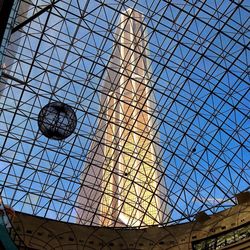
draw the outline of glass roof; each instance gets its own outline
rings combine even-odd
[[[3,201],[17,211],[62,221],[92,225],[120,226],[118,217],[109,217],[108,212],[102,212],[108,202],[83,192],[84,188],[99,189],[103,197],[116,197],[119,205],[109,204],[110,208],[119,214],[126,205],[131,208],[126,213],[133,217],[140,210],[141,218],[150,217],[152,210],[150,204],[156,195],[164,206],[154,205],[166,218],[147,223],[142,219],[125,223],[127,227],[157,224],[172,224],[192,221],[197,213],[201,211],[211,214],[236,204],[235,194],[249,189],[250,182],[249,125],[250,98],[249,93],[249,56],[250,18],[248,1],[166,1],[152,0],[103,1],[57,0],[22,0],[11,33],[9,44],[5,50],[1,73],[2,90],[0,96],[0,188]],[[143,129],[149,128],[147,140],[153,145],[150,154],[156,158],[150,163],[143,157],[139,159],[144,146],[139,146],[140,139],[131,141],[119,150],[118,159],[109,172],[110,176],[116,175],[120,182],[116,186],[118,191],[109,191],[105,163],[95,165],[101,172],[92,183],[86,181],[86,170],[96,158],[93,146],[100,145],[107,148],[107,139],[96,139],[99,132],[107,137],[110,121],[104,121],[103,112],[108,116],[111,106],[102,100],[114,100],[121,106],[126,104],[134,111],[127,117],[136,121],[128,128],[130,134],[138,134],[136,110],[148,113],[150,119],[144,122]],[[120,60],[116,53],[122,46],[133,55],[137,53],[145,61],[143,81],[135,75],[139,65],[123,58],[123,62],[134,65],[130,71],[128,81],[141,83],[145,93],[141,95],[148,104],[148,111],[143,107],[139,108],[138,101],[126,101],[126,94],[110,94],[113,84],[104,84],[111,69],[117,76],[125,66],[114,67],[114,56]],[[43,135],[38,126],[38,116],[42,108],[50,102],[61,102],[70,106],[76,114],[77,124],[73,134],[62,140],[54,140]],[[159,193],[158,188],[148,193],[150,200],[141,204],[137,186],[133,192],[133,185],[142,180],[136,173],[149,164],[156,174],[150,176],[145,172],[146,179],[154,179],[152,183],[163,190]],[[125,20],[139,22],[132,13],[140,13],[141,34],[136,36],[145,43],[130,41],[130,45],[125,45],[117,36],[123,33],[127,26],[120,23]],[[90,221],[78,217],[88,209],[82,204],[90,199],[96,200]],[[119,146],[125,138],[121,135],[110,140],[109,148]],[[117,165],[121,164],[121,155],[128,155],[130,163],[123,160],[123,172],[118,174]],[[116,159],[104,150],[102,156],[105,161]],[[122,126],[120,120],[112,122],[113,128],[119,130]],[[143,47],[147,52],[136,52],[136,46]],[[107,224],[103,222],[105,218],[116,222]],[[138,93],[138,89],[131,92],[135,98]],[[134,192],[136,201],[129,196]],[[128,182],[124,196],[125,185],[122,181]],[[102,123],[107,129],[100,129]],[[129,90],[123,87],[124,92]]]

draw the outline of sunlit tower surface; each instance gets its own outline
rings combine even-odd
[[[158,161],[159,149],[156,140],[157,123],[153,116],[155,105],[151,83],[150,62],[148,58],[147,32],[146,27],[143,23],[143,14],[128,8],[120,17],[120,21],[115,31],[115,37],[116,43],[108,65],[102,86],[101,107],[99,123],[95,133],[95,137],[90,148],[82,177],[82,186],[78,198],[80,209],[78,209],[78,223],[85,224],[111,226],[140,226],[157,224],[167,222],[167,209],[166,190],[160,162]]]

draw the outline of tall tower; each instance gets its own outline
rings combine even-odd
[[[91,147],[87,156],[85,168],[82,177],[82,186],[78,198],[78,223],[107,226],[141,226],[157,224],[166,222],[167,217],[166,213],[167,203],[165,199],[166,191],[161,173],[162,169],[158,161],[159,153],[155,137],[157,128],[157,123],[153,116],[155,109],[155,103],[150,86],[151,77],[147,46],[146,32],[142,14],[129,8],[121,15],[119,24],[115,32],[116,40],[115,48],[108,66],[102,88],[100,119]]]

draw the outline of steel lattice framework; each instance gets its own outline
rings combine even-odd
[[[175,0],[171,1],[147,0],[108,1],[98,0],[23,0],[18,3],[17,19],[13,24],[9,44],[4,51],[1,69],[0,120],[0,184],[2,201],[19,211],[39,216],[74,223],[78,222],[78,210],[82,208],[77,195],[85,184],[82,177],[85,168],[89,160],[88,155],[99,128],[103,106],[102,98],[109,95],[107,91],[103,91],[103,81],[118,43],[115,34],[120,18],[129,8],[142,14],[146,31],[144,35],[147,42],[147,59],[150,65],[150,83],[147,87],[154,102],[153,108],[150,112],[157,124],[154,128],[154,141],[157,145],[157,160],[161,166],[161,174],[165,189],[166,213],[169,224],[192,221],[196,214],[201,211],[211,214],[236,204],[235,194],[250,189],[249,147],[249,112],[250,108],[249,87],[249,70],[250,6],[248,1],[189,1]],[[77,128],[71,136],[61,141],[46,138],[39,130],[37,121],[40,110],[50,102],[55,101],[66,103],[74,109],[77,117]],[[96,216],[102,215],[98,208],[95,210]],[[109,190],[102,189],[103,195],[109,194]],[[135,151],[130,153],[130,157],[136,157]],[[121,173],[121,178],[131,178]],[[92,225],[99,225],[92,220]]]

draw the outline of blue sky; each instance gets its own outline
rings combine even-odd
[[[249,78],[247,64],[249,64],[249,15],[245,9],[227,1],[210,1],[206,3],[200,2],[196,5],[182,1],[174,1],[170,4],[165,1],[137,1],[135,8],[144,14],[147,31],[149,57],[151,65],[153,93],[156,101],[156,109],[153,114],[156,118],[159,129],[157,136],[160,145],[159,160],[165,170],[164,178],[169,191],[165,198],[169,200],[169,207],[172,221],[184,219],[195,214],[200,210],[218,211],[213,206],[227,199],[226,205],[232,205],[232,200],[227,200],[236,193],[249,188],[249,116]],[[84,1],[80,1],[85,12],[79,12],[77,8],[78,0],[70,3],[62,2],[56,4],[49,17],[47,12],[23,28],[20,39],[16,44],[17,53],[13,55],[13,66],[8,68],[8,74],[27,84],[23,85],[9,79],[3,96],[0,100],[2,110],[0,132],[1,149],[0,162],[0,185],[4,185],[1,194],[6,202],[10,204],[17,210],[51,218],[74,222],[75,216],[74,204],[80,185],[80,174],[84,167],[85,158],[97,126],[102,78],[114,47],[113,33],[120,14],[113,9],[125,10],[128,6],[133,7],[134,1],[127,1],[123,7],[115,1],[106,2],[106,6],[100,7],[99,1],[93,1],[86,7]],[[37,116],[41,108],[52,100],[62,101],[70,105],[75,109],[78,120],[76,132],[64,141],[50,140],[40,134],[37,124]],[[38,1],[41,8],[50,1]],[[31,6],[28,16],[35,10]]]

